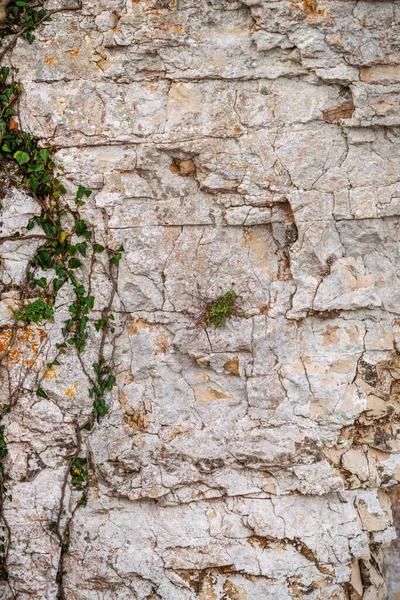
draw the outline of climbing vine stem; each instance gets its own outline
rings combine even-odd
[[[36,250],[26,266],[24,281],[4,287],[3,292],[11,286],[18,296],[17,307],[13,309],[13,323],[0,324],[0,333],[6,333],[8,344],[0,356],[3,369],[8,370],[8,359],[22,332],[39,324],[57,321],[56,303],[60,290],[67,287],[67,296],[72,294],[68,319],[60,325],[63,338],[56,345],[56,354],[47,369],[59,363],[60,356],[73,348],[88,379],[88,395],[91,400],[91,407],[82,423],[75,422],[75,451],[65,458],[66,466],[57,515],[49,524],[49,533],[59,544],[59,561],[57,573],[58,599],[64,599],[65,558],[69,549],[69,537],[72,520],[79,507],[86,505],[88,490],[88,457],[83,455],[85,440],[101,417],[107,414],[107,396],[117,381],[112,370],[111,359],[106,359],[104,352],[107,338],[115,332],[112,307],[116,291],[119,262],[124,248],[113,249],[96,242],[94,228],[82,217],[82,209],[93,193],[82,183],[78,186],[72,203],[65,199],[67,194],[54,158],[54,150],[29,133],[22,131],[18,120],[17,107],[22,91],[18,79],[18,69],[0,64],[0,197],[4,198],[8,187],[16,187],[34,200],[38,208],[36,215],[27,222],[24,230],[0,237],[0,243],[17,241],[32,242]],[[42,383],[43,375],[36,377],[36,390],[26,389],[24,385],[28,374],[27,369],[13,390],[10,374],[8,399],[0,407],[0,581],[7,582],[13,595],[7,564],[12,535],[4,510],[6,503],[12,501],[9,483],[12,478],[12,467],[9,458],[5,417],[13,410],[22,395],[32,393],[45,400],[51,399]],[[6,21],[0,25],[0,62],[10,52],[19,38],[24,38],[30,45],[35,40],[34,32],[41,23],[51,20],[51,16],[57,12],[79,10],[80,6],[48,11],[36,0],[11,0],[6,9]],[[108,275],[112,285],[108,302],[101,312],[101,318],[93,323],[96,300],[92,290],[92,273],[99,255],[106,255]],[[99,339],[97,358],[90,373],[82,359],[93,324]]]

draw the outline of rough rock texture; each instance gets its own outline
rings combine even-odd
[[[400,600],[400,566],[399,562],[400,550],[400,488],[396,487],[391,490],[390,493],[393,509],[393,516],[396,529],[396,540],[384,551],[386,572],[386,581],[388,589],[388,600]]]
[[[24,89],[20,116],[25,129],[58,147],[57,158],[70,192],[81,182],[95,191],[82,211],[104,241],[124,248],[113,311],[118,325],[113,357],[118,375],[108,414],[84,441],[90,467],[91,484],[88,505],[79,509],[72,520],[64,583],[67,600],[285,600],[289,598],[371,600],[387,598],[383,572],[383,549],[394,537],[387,489],[400,480],[399,430],[400,354],[399,216],[400,212],[400,3],[395,1],[309,0],[84,0],[82,11],[55,16],[29,48],[21,41],[12,57]],[[81,364],[72,351],[45,375],[44,385],[50,401],[25,392],[7,421],[13,501],[5,506],[13,538],[9,559],[10,579],[20,599],[55,600],[59,548],[48,527],[59,509],[68,455],[76,445],[74,422],[83,422],[92,409],[83,367],[92,363],[96,332]],[[43,328],[29,327],[7,360],[16,380],[28,390],[46,362],[68,311],[60,298],[55,324]],[[247,319],[237,316],[219,330],[201,327],[203,304],[234,286]],[[2,279],[10,284],[20,281],[33,247],[22,241],[2,244]],[[3,234],[23,229],[36,206],[19,192],[9,192],[3,202]],[[106,272],[94,273],[98,310],[109,286]],[[12,290],[3,295],[2,316],[7,320],[13,300]],[[9,586],[3,583],[2,598],[11,600]],[[64,492],[67,502],[77,492]]]

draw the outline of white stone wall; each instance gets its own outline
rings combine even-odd
[[[90,477],[89,502],[72,517],[64,587],[66,600],[285,600],[289,598],[371,600],[386,598],[381,549],[393,539],[390,503],[384,489],[400,480],[399,438],[400,342],[399,224],[400,204],[400,2],[364,0],[84,0],[81,11],[55,15],[53,22],[43,25],[32,47],[20,40],[12,56],[24,90],[19,115],[24,128],[57,148],[56,157],[70,194],[81,183],[95,191],[81,212],[95,226],[98,239],[113,247],[124,246],[113,309],[116,321],[116,342],[105,349],[116,365],[117,383],[109,400],[110,413],[82,438],[82,454],[88,457]],[[11,582],[0,587],[3,600],[56,600],[59,543],[48,529],[63,502],[65,523],[77,493],[62,485],[69,464],[66,458],[76,447],[75,427],[91,414],[85,370],[92,364],[97,340],[95,330],[81,361],[71,350],[50,371],[45,368],[68,312],[66,293],[60,293],[54,325],[28,328],[7,364],[23,393],[7,420],[12,497],[4,510],[13,536],[8,562]],[[201,326],[204,303],[233,288],[238,292],[241,313],[219,330]],[[1,274],[6,285],[20,282],[33,247],[22,240],[3,243]],[[36,208],[21,192],[5,190],[2,235],[23,229]],[[101,264],[93,275],[97,311],[107,301],[110,282]],[[15,292],[7,285],[2,296],[2,319],[8,319]],[[42,375],[48,401],[31,392]]]

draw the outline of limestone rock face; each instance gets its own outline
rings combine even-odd
[[[94,191],[82,211],[104,244],[124,247],[113,306],[117,338],[105,351],[112,354],[118,381],[109,399],[109,412],[82,441],[90,472],[89,500],[72,516],[64,586],[67,600],[283,600],[306,597],[310,600],[385,600],[382,550],[394,537],[387,488],[400,481],[400,290],[399,267],[400,183],[400,2],[356,0],[83,0],[82,10],[58,15],[42,26],[32,47],[20,41],[12,55],[23,87],[20,116],[24,128],[54,146],[69,198],[80,183]],[[96,331],[81,361],[70,351],[44,377],[47,400],[27,392],[6,419],[13,502],[4,507],[12,538],[9,559],[10,580],[19,600],[56,600],[59,547],[48,528],[63,501],[67,510],[76,492],[63,488],[68,454],[76,447],[75,422],[84,422],[92,410],[84,369],[94,362]],[[61,297],[53,325],[31,328],[7,362],[16,382],[25,368],[24,387],[33,389],[34,377],[42,373],[69,309]],[[35,246],[14,240],[2,243],[2,279],[8,284],[19,283]],[[36,208],[21,192],[7,190],[3,205],[3,236],[25,227]],[[241,310],[220,329],[201,325],[205,304],[234,287]],[[103,309],[110,283],[100,268],[93,278],[97,311]],[[0,307],[3,321],[9,319],[13,300],[12,284],[8,286]],[[0,585],[3,600],[13,599],[8,583]]]

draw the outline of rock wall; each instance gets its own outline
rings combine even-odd
[[[389,491],[393,509],[393,518],[396,529],[396,540],[384,551],[385,563],[386,582],[388,591],[387,600],[399,600],[400,596],[400,567],[398,558],[400,554],[400,488],[396,487]]]
[[[6,365],[23,392],[6,423],[13,500],[3,508],[12,536],[8,561],[9,581],[1,583],[3,600],[55,600],[60,591],[56,579],[61,549],[49,526],[58,517],[68,525],[69,547],[64,560],[63,597],[72,600],[282,600],[291,598],[369,600],[386,598],[382,552],[394,537],[387,489],[400,479],[399,441],[400,341],[399,223],[400,205],[400,3],[396,1],[336,0],[84,0],[81,11],[54,15],[53,23],[44,23],[32,47],[20,40],[12,56],[23,87],[19,118],[25,129],[56,147],[68,199],[81,182],[94,191],[82,210],[104,244],[124,247],[113,308],[117,337],[105,349],[116,365],[117,383],[109,399],[109,414],[79,441],[74,427],[92,412],[85,372],[93,361],[96,330],[82,358],[71,351],[49,370],[46,364],[68,313],[65,296],[59,296],[55,323],[22,331]],[[2,243],[2,319],[8,320],[13,302],[13,285],[21,282],[33,244],[15,240]],[[19,190],[7,189],[3,201],[3,236],[24,228],[37,206]],[[71,514],[77,492],[63,482],[78,441],[87,459],[90,482],[88,503]],[[238,295],[238,311],[221,329],[203,325],[203,315],[207,302],[234,288]],[[98,313],[111,285],[101,263],[93,274]],[[33,393],[33,382],[42,377],[48,400]],[[11,392],[3,378],[4,399]],[[65,7],[74,6],[74,0],[62,0]]]

